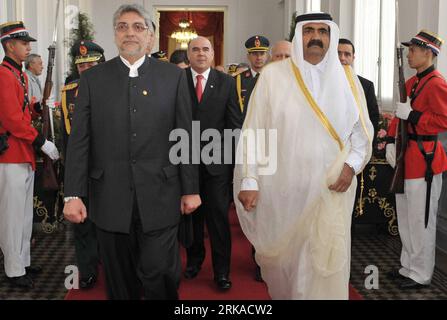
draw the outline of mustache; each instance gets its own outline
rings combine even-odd
[[[318,46],[323,49],[324,47],[323,42],[320,40],[315,39],[313,40],[312,40],[308,43],[307,48],[311,48],[309,47],[316,45],[314,46]]]

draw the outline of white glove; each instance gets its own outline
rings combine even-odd
[[[397,117],[403,120],[408,120],[409,115],[412,110],[413,112],[413,109],[411,107],[410,101],[405,102],[407,103],[401,103],[399,102],[397,103],[396,116]]]
[[[59,158],[59,154],[58,150],[54,144],[53,142],[46,140],[44,144],[41,148],[42,152],[44,152],[50,159],[54,160],[58,160]]]
[[[386,145],[386,159],[389,165],[393,168],[395,168],[396,164],[396,148],[395,144],[391,143]]]

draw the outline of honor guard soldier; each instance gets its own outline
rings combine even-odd
[[[83,40],[73,45],[71,49],[72,56],[75,56],[75,63],[79,74],[101,62],[105,61],[103,48],[91,41]],[[79,83],[79,79],[78,79],[71,82],[62,88],[62,111],[63,117],[62,116],[63,139],[63,147],[64,159],[65,157],[66,147],[71,130],[71,126],[74,108],[74,104],[78,91]]]
[[[87,289],[93,287],[96,282],[97,278],[98,250],[95,227],[91,220],[87,219],[83,224],[74,224],[75,247],[77,262],[81,275],[79,285],[81,289]],[[75,58],[75,62],[77,70],[80,75],[85,71],[100,63],[105,61],[103,48],[91,41],[84,40],[77,43],[72,47],[72,54]],[[71,127],[80,80],[75,80],[62,88],[62,110],[63,148],[64,160],[65,160],[67,145],[71,131]]]
[[[258,76],[262,69],[266,64],[269,57],[268,53],[270,44],[268,39],[260,35],[257,35],[250,38],[246,41],[245,46],[247,49],[247,58],[250,64],[250,68],[236,75],[236,86],[238,95],[239,105],[241,113],[241,123],[243,123],[247,114],[248,101],[258,78]],[[261,282],[263,281],[261,275],[260,267],[256,264],[255,273],[254,277],[256,281]],[[252,246],[253,259],[254,261],[255,250]]]
[[[255,82],[254,80],[266,64],[269,56],[268,53],[270,44],[268,39],[260,35],[257,35],[250,38],[246,41],[245,46],[247,49],[247,58],[250,65],[249,69],[236,75],[236,80],[239,104],[242,117],[242,123],[245,118],[247,112],[246,108],[249,97],[248,93],[251,91],[254,86]]]
[[[396,203],[399,232],[402,243],[400,267],[387,273],[389,277],[399,281],[400,289],[414,289],[430,285],[435,265],[436,233],[437,229],[436,224],[438,205],[441,193],[443,172],[447,171],[447,159],[445,151],[438,135],[447,131],[447,85],[446,81],[439,71],[435,69],[434,61],[440,52],[443,41],[439,36],[431,32],[423,30],[403,45],[409,47],[409,51],[407,55],[409,66],[417,71],[416,75],[410,78],[406,83],[406,88],[409,99],[406,103],[397,103],[396,117],[390,125],[389,134],[390,141],[386,148],[386,157],[391,166],[395,166],[395,145],[393,139],[396,135],[396,129],[399,118],[405,121],[408,131],[408,142],[404,157],[405,169],[405,194],[396,194]]]
[[[37,41],[29,35],[22,21],[0,24],[0,41],[6,56],[0,66],[0,248],[4,257],[4,265],[6,276],[14,287],[33,288],[34,284],[32,278],[41,271],[40,267],[31,265],[30,246],[33,217],[33,202],[34,180],[36,165],[34,148],[41,150],[53,160],[58,160],[59,152],[53,143],[45,139],[32,125],[31,120],[33,111],[38,111],[37,104],[33,103],[28,95],[28,78],[22,69],[22,64],[30,54],[31,49],[30,42]]]

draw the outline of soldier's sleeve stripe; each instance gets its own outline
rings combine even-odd
[[[242,96],[242,90],[241,75],[239,74],[236,78],[237,86],[237,90],[239,103],[241,112],[243,113],[244,108]]]

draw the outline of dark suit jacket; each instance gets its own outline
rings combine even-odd
[[[128,233],[131,222],[133,195],[137,197],[139,211],[144,232],[161,229],[178,224],[180,217],[180,195],[199,194],[197,165],[172,165],[169,158],[170,149],[176,143],[168,141],[171,131],[180,127],[191,134],[192,112],[185,72],[173,65],[147,58],[139,70],[139,78],[129,78],[129,69],[117,57],[83,73],[81,77],[79,93],[76,103],[72,130],[68,144],[65,181],[65,196],[89,197],[89,216],[98,227],[107,231]]]
[[[358,76],[364,91],[367,103],[368,113],[369,111],[369,116],[374,128],[374,142],[376,139],[378,130],[379,120],[379,109],[378,104],[376,99],[375,90],[373,82],[370,81],[360,76]]]
[[[221,164],[211,164],[205,165],[208,172],[213,175],[227,174],[231,172],[231,165],[223,165],[225,152],[231,152],[234,144],[227,140],[227,146],[224,142],[224,129],[235,129],[240,128],[241,124],[240,112],[238,104],[235,80],[230,76],[221,72],[211,69],[207,83],[203,94],[201,103],[198,102],[192,77],[191,67],[186,70],[193,109],[193,119],[200,122],[200,132],[209,129],[215,129],[221,133],[220,147],[215,144],[219,141],[211,141],[212,145],[221,150]],[[201,143],[201,150],[211,142],[205,141]],[[234,149],[231,155],[234,156]]]

